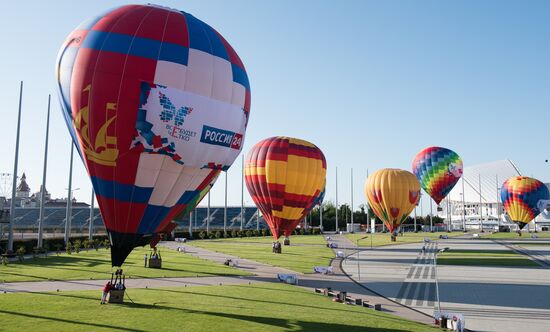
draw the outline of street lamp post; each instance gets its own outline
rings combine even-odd
[[[435,252],[434,255],[433,263],[434,267],[435,282],[436,286],[436,295],[438,310],[436,311],[441,312],[441,307],[440,300],[438,283],[437,274],[437,254],[440,253],[447,251],[450,248],[446,247]]]
[[[357,254],[357,262],[358,278],[360,281],[361,277],[360,271],[359,256],[359,251],[360,253],[359,246],[359,241],[367,238],[369,236],[365,236],[365,237],[360,238],[356,240]],[[371,235],[371,249],[372,247],[372,233]]]

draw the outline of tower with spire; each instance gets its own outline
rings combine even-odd
[[[16,189],[16,197],[22,199],[29,198],[31,190],[26,181],[26,176],[24,172],[20,180],[20,182]]]

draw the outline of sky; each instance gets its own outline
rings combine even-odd
[[[245,154],[257,141],[271,136],[284,135],[310,140],[324,152],[328,163],[326,200],[335,201],[335,173],[338,166],[338,202],[350,204],[352,195],[350,174],[353,167],[353,198],[355,207],[365,202],[363,187],[368,171],[389,167],[410,170],[415,155],[425,147],[435,145],[450,148],[462,157],[465,167],[501,159],[511,159],[525,175],[550,183],[550,155],[547,130],[550,119],[550,43],[550,1],[331,1],[159,1],[158,4],[183,10],[211,25],[227,39],[242,59],[249,77],[252,93],[251,113],[243,150]],[[25,172],[32,190],[37,192],[41,184],[48,93],[52,95],[47,187],[53,197],[67,197],[70,137],[62,117],[57,95],[54,66],[58,50],[65,38],[80,22],[107,9],[131,2],[121,1],[57,1],[4,1],[0,13],[0,95],[2,100],[0,140],[3,144],[0,173],[13,173],[13,167],[20,80],[24,81],[20,150],[18,173]],[[75,153],[73,182],[74,196],[81,201],[90,201],[91,185],[82,162]],[[229,206],[239,206],[241,201],[241,159],[240,155],[228,172]],[[210,204],[220,206],[224,203],[224,179],[222,174],[212,189]],[[245,205],[254,204],[244,188]]]

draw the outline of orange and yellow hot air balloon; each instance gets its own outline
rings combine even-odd
[[[245,181],[249,192],[255,203],[262,213],[276,241],[282,235],[289,236],[298,224],[309,212],[313,206],[313,203],[324,189],[326,177],[326,160],[320,149],[312,143],[299,139],[279,136],[265,139],[256,144],[249,152],[245,162]]]
[[[365,184],[365,194],[371,207],[377,216],[381,219],[392,234],[407,218],[417,204],[420,196],[420,184],[415,175],[407,171],[398,169],[381,169],[370,175]],[[391,240],[396,240],[393,236]]]

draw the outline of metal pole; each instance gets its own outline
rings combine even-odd
[[[482,207],[482,202],[481,185],[481,176],[482,175],[478,174],[479,188],[479,194],[480,204],[479,208],[480,216],[480,229],[482,233],[483,231],[483,224]]]
[[[430,199],[430,232],[433,232],[433,222],[432,218],[433,214],[432,205],[432,199]]]
[[[368,199],[366,204],[367,208],[367,223],[370,228],[370,233],[373,234],[375,233],[375,222],[371,221],[370,218],[369,209],[370,211],[370,205],[368,201]],[[367,168],[367,182],[368,180],[369,174],[369,170]]]
[[[415,205],[414,212],[414,232],[418,231],[417,230],[417,208]]]
[[[209,229],[210,215],[210,191],[208,192],[207,207],[207,213],[206,230],[207,234],[209,233]]]
[[[323,207],[322,203],[319,204],[320,218],[320,231],[323,232]]]
[[[189,237],[192,238],[192,228],[193,216],[193,212],[191,211],[189,215]]]
[[[465,197],[464,182],[464,178],[462,175],[462,205],[463,203],[462,210],[462,215],[463,227],[463,231],[466,232],[465,207]]]
[[[500,231],[501,222],[500,217],[500,201],[499,190],[498,177],[498,173],[496,176],[496,193],[497,197],[496,202],[496,214],[498,219],[498,223],[499,231]]]
[[[95,194],[94,189],[92,186],[91,199],[90,215],[89,234],[89,240],[92,240],[93,238],[93,230],[94,212],[94,204]]]
[[[257,225],[256,226],[256,230],[259,231],[259,216],[260,212],[258,208],[257,210],[256,215],[256,221]]]
[[[442,311],[441,310],[441,306],[440,301],[438,284],[437,271],[437,250],[434,254],[434,271],[436,288],[436,292],[438,307],[438,312]]]
[[[49,130],[50,109],[51,99],[51,95],[48,95],[48,107],[47,114],[46,131],[44,157],[43,172],[43,176],[41,189],[40,204],[39,220],[38,233],[37,247],[42,249],[43,245],[43,230],[44,214],[45,194],[47,167],[48,144]]]
[[[351,232],[354,233],[354,224],[353,211],[354,207],[353,196],[353,168],[351,168]]]
[[[244,153],[242,156],[242,173],[241,180],[242,178],[241,185],[241,223],[240,228],[241,232],[243,230],[244,220]]]
[[[65,234],[64,239],[64,243],[67,244],[70,240],[72,212],[72,177],[73,163],[74,145],[72,141],[71,142],[70,167],[69,172],[68,195],[67,199],[66,212]]]
[[[226,236],[227,232],[226,228],[227,226],[227,182],[228,174],[226,170],[225,175],[225,189],[224,208],[224,222],[223,227],[224,237]]]
[[[335,189],[336,195],[336,212],[335,227],[335,231],[337,234],[338,230],[338,194],[338,177],[337,166],[336,168],[335,178],[336,180],[336,191]]]
[[[359,240],[358,238],[356,242],[357,252],[357,263],[358,277],[359,281],[361,279],[360,272],[359,254],[359,246],[358,244]]]
[[[20,86],[19,106],[18,113],[18,118],[16,134],[16,141],[14,161],[14,166],[12,188],[12,194],[10,208],[10,221],[8,229],[8,236],[7,251],[13,251],[13,225],[15,221],[15,201],[17,181],[18,158],[19,150],[20,128],[22,101],[23,85],[23,81],[21,81]]]

